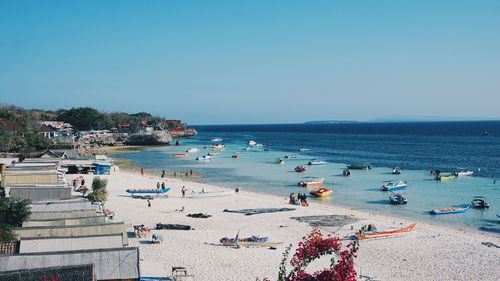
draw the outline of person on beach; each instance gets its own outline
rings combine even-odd
[[[147,200],[148,206],[149,207],[151,207],[151,203],[149,199]]]
[[[187,190],[184,185],[181,189],[182,197],[183,199],[185,196],[185,194]]]
[[[193,174],[193,170],[191,169],[189,173],[191,177]]]
[[[143,169],[142,166],[140,171],[142,176],[144,176],[144,167]]]
[[[157,189],[160,189],[161,184],[159,183],[161,182],[157,182]]]
[[[82,177],[81,184],[82,186],[85,185],[85,181]]]
[[[165,170],[163,169],[162,171],[161,178],[164,178],[165,176]]]
[[[176,172],[174,172],[174,177],[176,177]]]
[[[161,187],[163,189],[165,189],[165,182],[162,182]]]
[[[240,188],[238,187],[235,188],[235,193],[238,194],[240,190]]]

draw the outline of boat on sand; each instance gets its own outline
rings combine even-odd
[[[136,193],[145,193],[156,194],[160,194],[168,192],[171,188],[157,189],[151,189],[139,188],[137,189],[127,189],[126,192],[129,193],[133,194]]]
[[[367,232],[357,233],[356,236],[360,239],[365,239],[382,238],[389,237],[400,234],[410,232],[415,228],[416,224],[413,224],[409,226],[408,227],[396,230],[390,231],[378,232],[380,231]]]

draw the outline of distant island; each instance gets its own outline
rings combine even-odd
[[[355,123],[359,123],[358,121],[342,120],[321,120],[319,121],[308,121],[303,123],[306,124],[346,124]]]

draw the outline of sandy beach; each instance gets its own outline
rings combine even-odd
[[[105,206],[115,212],[115,220],[123,220],[130,226],[128,231],[133,232],[133,225],[143,224],[152,227],[158,223],[191,225],[195,230],[151,230],[165,237],[163,244],[152,244],[150,238],[129,238],[130,245],[139,247],[141,275],[147,277],[170,277],[172,265],[186,267],[190,274],[194,274],[197,280],[253,280],[266,278],[276,279],[283,252],[290,243],[296,246],[303,236],[309,233],[315,222],[324,233],[334,233],[342,237],[349,235],[364,225],[374,224],[382,231],[402,228],[414,223],[414,221],[335,206],[312,203],[307,207],[289,205],[286,198],[244,191],[230,196],[199,198],[182,198],[180,189],[185,185],[189,192],[199,192],[203,189],[207,192],[229,190],[225,188],[173,178],[162,179],[158,177],[115,171],[110,176],[101,176],[108,179],[108,201]],[[497,280],[500,275],[500,237],[488,234],[419,222],[412,232],[397,237],[362,241],[356,264],[358,275],[363,275],[357,280]],[[233,237],[238,233],[240,238],[254,235],[267,236],[271,242],[284,242],[275,250],[264,248],[238,248],[222,246],[218,240],[223,237]],[[154,198],[149,208],[146,200],[132,198],[125,190],[129,188],[155,188],[157,183],[163,179],[170,188],[167,198]],[[294,211],[271,213],[247,216],[243,214],[222,212],[226,209],[286,208],[295,207]],[[312,264],[308,271],[317,270],[328,265],[329,260],[325,259]],[[205,213],[213,216],[209,218],[188,218],[189,213]],[[87,182],[91,183],[92,175],[84,175]]]

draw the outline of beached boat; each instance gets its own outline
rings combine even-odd
[[[252,237],[240,239],[236,238],[232,238],[224,237],[219,241],[225,246],[240,247],[276,247],[282,244],[282,242],[270,242],[268,241],[268,237],[264,237],[252,236]]]
[[[133,194],[136,193],[143,193],[156,194],[160,194],[168,192],[171,188],[157,189],[146,189],[142,188],[144,189],[127,189],[126,192],[129,193]]]
[[[314,187],[323,185],[324,181],[324,178],[305,177],[304,176],[304,180],[297,182],[298,186],[303,187]]]
[[[403,194],[399,193],[391,193],[389,197],[390,203],[393,204],[407,204],[407,199]]]
[[[295,154],[288,154],[290,155],[286,155],[283,157],[289,159],[296,158],[297,158],[297,155]]]
[[[400,182],[393,181],[389,181],[382,185],[383,186],[379,189],[382,191],[392,191],[404,189],[408,186],[407,185],[406,181],[398,181]]]
[[[311,150],[307,148],[306,148],[299,148],[298,151],[301,152],[306,152]]]
[[[238,153],[234,153],[232,156],[232,158],[239,158],[241,155]]]
[[[325,188],[318,188],[311,191],[310,190],[310,194],[317,197],[325,197],[330,195],[333,191],[329,189]]]
[[[401,174],[401,168],[397,167],[394,167],[392,171],[393,172],[391,173],[396,175],[397,174]]]
[[[474,208],[481,209],[485,209],[490,207],[489,202],[488,204],[483,196],[475,196],[471,202],[471,206]]]
[[[368,239],[381,238],[388,237],[396,235],[410,232],[415,228],[416,224],[414,224],[404,228],[400,229],[391,231],[377,232],[379,231],[367,232],[357,233],[356,236],[360,239]]]
[[[323,165],[327,163],[326,161],[313,160],[311,161],[310,161],[306,164],[309,165]]]
[[[438,174],[433,178],[437,181],[450,181],[454,179],[455,179],[455,175],[448,173],[441,173],[439,174]]]
[[[462,213],[466,211],[471,207],[469,206],[465,206],[467,207],[457,208],[449,208],[435,209],[430,211],[430,214],[436,215],[445,214]]]
[[[251,140],[247,142],[247,145],[251,146],[255,146],[257,143],[253,140]]]
[[[213,142],[219,142],[224,140],[221,138],[214,138],[210,140]]]
[[[195,192],[193,191],[189,193],[186,193],[185,197],[188,198],[200,198],[213,197],[217,197],[230,196],[235,194],[235,191],[233,190],[228,190],[226,191],[209,191]]]
[[[195,159],[199,161],[206,160],[210,160],[212,157],[209,155],[204,155],[202,156],[198,157]]]
[[[304,166],[298,166],[293,169],[297,172],[304,172],[308,169]]]
[[[472,171],[460,171],[458,172],[454,172],[454,175],[458,177],[471,176],[475,173]]]
[[[186,157],[190,154],[186,153],[175,153],[173,154],[172,155],[172,156],[177,157]]]
[[[359,163],[357,164],[352,164],[347,166],[348,169],[365,170],[364,169],[368,170],[373,168],[371,166],[369,163]]]
[[[188,153],[198,152],[200,150],[197,148],[190,148],[185,151]]]
[[[275,164],[283,164],[286,162],[283,160],[278,158],[275,162]]]

